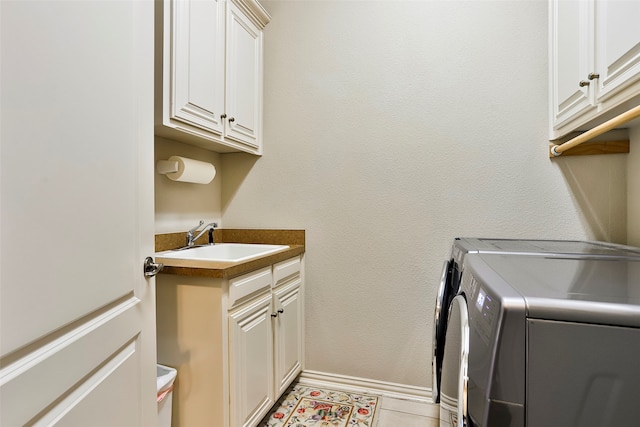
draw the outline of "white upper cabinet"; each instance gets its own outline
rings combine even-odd
[[[640,2],[619,0],[550,0],[550,24],[551,120],[552,124],[551,139],[555,139],[575,130],[584,130],[598,124],[598,119],[605,117],[607,112],[640,95],[640,9]]]
[[[260,148],[260,135],[262,124],[262,78],[263,74],[262,43],[262,32],[251,20],[247,20],[241,10],[234,3],[228,3],[227,24],[226,101],[226,137],[243,142],[253,147]]]
[[[174,1],[170,3],[173,21],[170,26],[175,34],[171,34],[170,47],[171,55],[167,55],[165,59],[169,63],[167,79],[169,96],[164,93],[167,103],[169,119],[179,121],[197,128],[202,131],[219,135],[223,135],[223,125],[221,117],[225,108],[225,86],[225,24],[224,3],[219,1]]]
[[[596,5],[596,18],[595,22],[596,34],[596,69],[599,74],[597,96],[597,102],[605,102],[630,87],[634,88],[629,94],[640,94],[640,89],[637,84],[640,80],[640,1],[607,1],[597,0]]]
[[[218,152],[244,151],[255,154],[262,154],[262,127],[263,29],[271,18],[256,0],[157,0],[156,5],[156,134]]]
[[[569,1],[553,0],[551,4],[552,47],[551,52],[552,76],[552,90],[554,129],[571,118],[585,113],[593,108],[592,92],[589,85],[578,83],[587,79],[592,70],[593,56],[593,38],[591,29],[593,25],[593,14],[588,13],[593,6],[593,1]]]

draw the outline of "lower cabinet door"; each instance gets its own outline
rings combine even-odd
[[[303,316],[303,305],[301,291],[301,281],[299,280],[295,284],[276,291],[274,300],[277,313],[275,331],[275,368],[276,396],[281,395],[301,371],[302,367],[303,326],[302,322]]]
[[[231,427],[248,427],[255,426],[274,404],[273,365],[273,323],[271,319],[272,307],[272,297],[270,293],[245,304],[229,313],[229,332],[230,398],[231,402],[230,415]]]

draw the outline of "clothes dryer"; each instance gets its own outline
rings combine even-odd
[[[465,255],[471,253],[498,254],[515,254],[537,256],[543,255],[552,256],[560,256],[569,255],[607,257],[640,257],[640,248],[604,242],[569,240],[556,240],[477,238],[456,238],[453,243],[450,258],[444,264],[435,302],[432,343],[432,399],[435,404],[440,402],[440,384],[442,364],[442,359],[444,351],[444,337],[447,326],[447,315],[451,303],[454,297],[458,292],[460,278]]]
[[[640,351],[640,257],[588,257],[573,255],[526,256],[509,254],[475,254],[465,255],[459,290],[450,306],[441,375],[440,426],[466,426],[534,427],[565,426],[635,426],[640,418],[640,406],[637,399],[640,380],[640,366],[637,362]]]

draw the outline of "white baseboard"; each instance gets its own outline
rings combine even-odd
[[[369,393],[397,399],[416,401],[422,403],[431,403],[431,389],[429,388],[354,377],[308,370],[303,370],[297,380],[299,384],[319,387],[365,393]]]

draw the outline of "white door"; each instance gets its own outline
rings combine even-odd
[[[155,383],[155,300],[153,279],[145,279],[142,272],[144,257],[153,254],[153,2],[112,0],[98,1],[0,1],[1,56],[0,285],[0,423],[3,427],[52,425],[65,426],[156,426]]]

